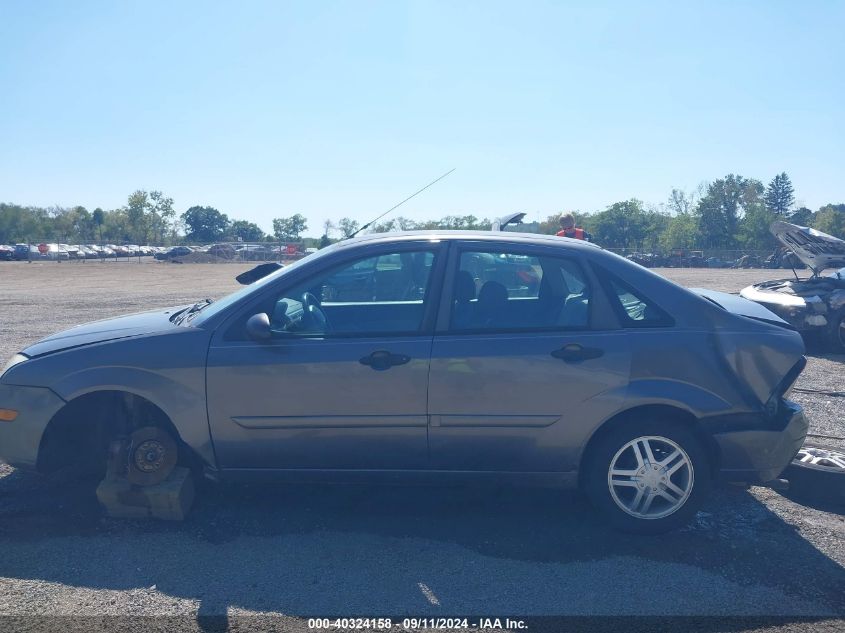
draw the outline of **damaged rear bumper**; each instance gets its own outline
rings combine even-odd
[[[794,402],[783,400],[776,420],[766,428],[739,429],[713,433],[713,437],[719,449],[720,459],[719,479],[728,482],[740,482],[754,484],[764,483],[778,478],[794,457],[802,446],[808,430],[808,422],[801,407]]]

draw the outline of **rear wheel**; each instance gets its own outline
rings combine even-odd
[[[711,475],[706,452],[695,435],[679,424],[659,421],[630,422],[613,430],[600,439],[588,458],[586,478],[586,490],[596,508],[606,516],[615,527],[625,531],[648,534],[661,533],[687,524],[711,488]]]

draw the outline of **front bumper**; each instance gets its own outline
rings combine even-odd
[[[778,478],[794,457],[802,446],[808,430],[808,422],[800,406],[790,401],[782,401],[782,414],[786,424],[778,429],[765,429],[735,430],[712,434],[719,448],[720,456],[719,478],[726,482],[763,483]]]
[[[18,417],[13,422],[0,422],[0,460],[13,466],[26,469],[35,469],[37,465],[39,448],[44,431],[55,414],[65,405],[65,401],[49,389],[37,387],[19,386],[0,384],[0,408],[18,410]]]

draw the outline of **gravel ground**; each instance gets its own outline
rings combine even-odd
[[[29,616],[22,620],[0,620],[0,628],[32,628],[35,615],[130,615],[187,617],[187,628],[203,627],[203,616],[228,615],[232,630],[244,622],[264,622],[239,616],[271,614],[267,627],[307,630],[306,617],[321,615],[630,615],[739,616],[738,620],[695,620],[696,630],[838,630],[845,625],[845,586],[845,519],[842,508],[805,506],[766,488],[719,488],[689,528],[658,538],[624,536],[607,529],[577,494],[542,489],[360,486],[204,486],[191,516],[183,523],[119,521],[104,517],[86,488],[58,477],[41,477],[0,467],[0,616]],[[121,262],[0,264],[0,357],[6,358],[34,340],[73,324],[153,307],[188,303],[236,290],[235,275],[251,266]],[[668,269],[657,271],[682,284],[734,292],[751,282],[783,276],[789,271]],[[811,416],[813,433],[845,438],[845,398],[799,393],[794,395]],[[844,358],[812,351],[799,387],[845,391]],[[786,616],[772,624],[759,616]]]

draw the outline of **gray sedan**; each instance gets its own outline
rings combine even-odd
[[[801,409],[785,398],[805,363],[802,339],[792,327],[761,306],[735,296],[684,289],[638,265],[585,242],[557,237],[495,232],[416,232],[362,236],[321,250],[222,299],[82,325],[39,341],[12,358],[0,378],[0,457],[16,466],[46,471],[73,466],[101,467],[116,437],[128,442],[127,479],[141,486],[163,481],[178,461],[220,480],[389,478],[400,481],[439,478],[464,481],[490,479],[581,487],[615,526],[632,531],[659,532],[687,523],[715,480],[762,483],[777,478],[801,446],[808,426]]]

